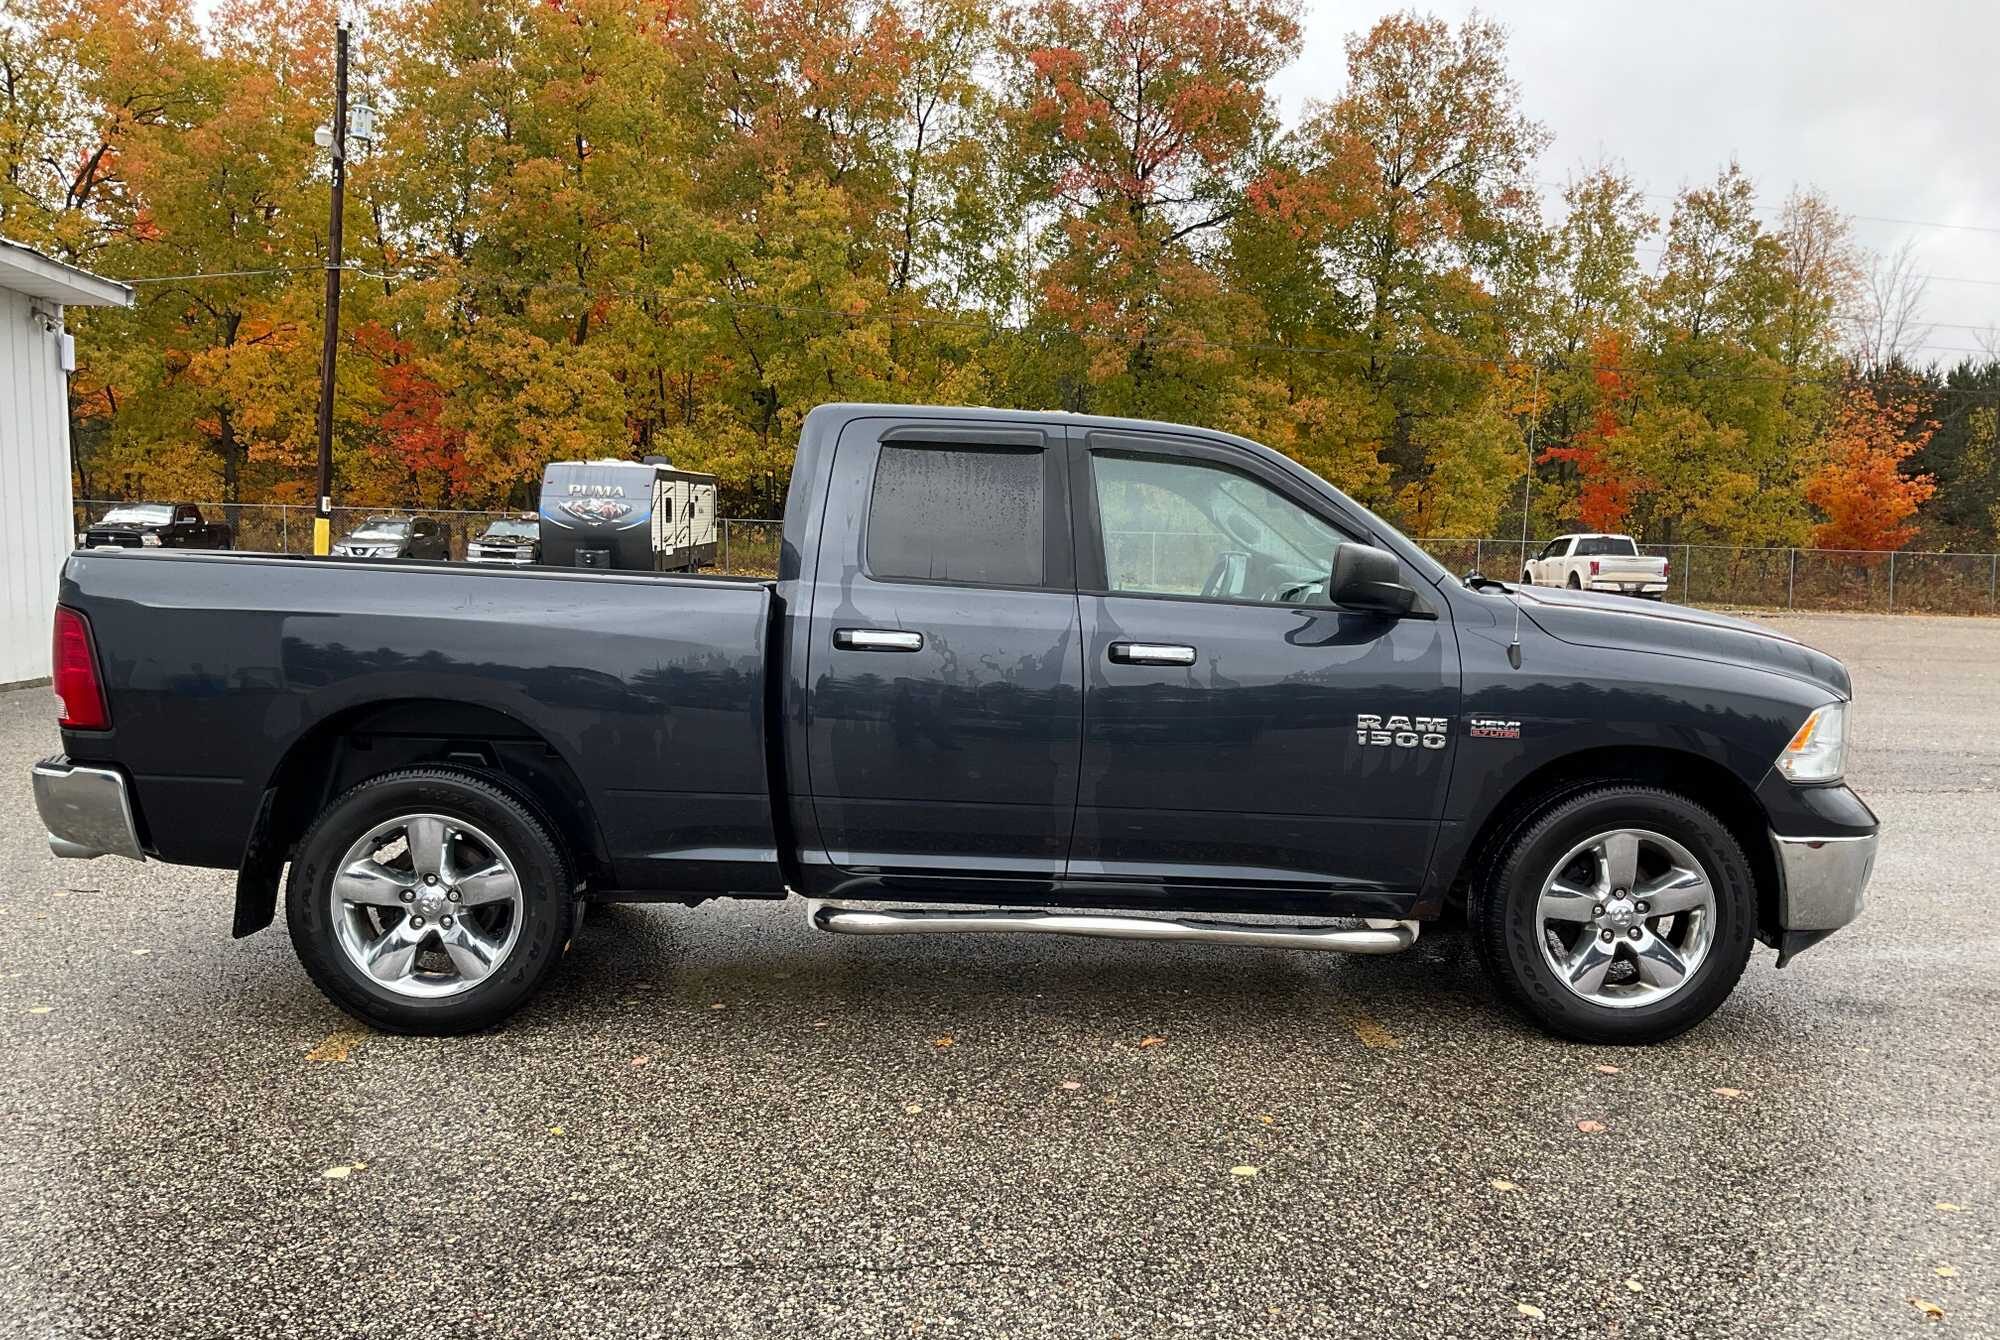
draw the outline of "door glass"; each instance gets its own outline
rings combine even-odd
[[[881,447],[871,497],[866,540],[868,573],[876,579],[910,578],[1011,586],[1039,586],[1044,582],[1043,455],[1041,449],[914,447],[886,444]]]
[[[1324,590],[1335,548],[1347,538],[1329,524],[1254,479],[1227,468],[1193,460],[1092,453],[1092,471],[1104,544],[1107,581],[1110,591],[1281,602],[1307,599]]]

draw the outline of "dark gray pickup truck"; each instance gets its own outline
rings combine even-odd
[[[35,768],[35,792],[55,850],[236,869],[235,934],[270,924],[284,870],[289,932],[308,972],[339,1006],[383,1029],[450,1034],[495,1024],[521,1005],[553,972],[587,902],[800,897],[817,928],[859,934],[1026,932],[1386,954],[1412,944],[1420,923],[1465,906],[1479,948],[1502,990],[1549,1029],[1590,1040],[1647,1042],[1691,1027],[1725,1000],[1759,940],[1786,960],[1857,916],[1876,849],[1877,819],[1841,781],[1850,678],[1836,660],[1752,623],[1634,600],[1454,577],[1376,517],[1280,454],[1231,435],[1157,423],[990,410],[830,405],[805,420],[776,581],[183,552],[79,552],[67,563],[55,625],[64,754]]]

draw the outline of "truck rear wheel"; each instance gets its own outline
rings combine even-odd
[[[549,978],[574,928],[573,882],[563,850],[538,815],[506,792],[479,777],[450,770],[414,769],[384,775],[354,787],[329,805],[300,843],[287,883],[287,921],[296,952],[315,983],[339,1008],[380,1029],[398,1033],[457,1034],[490,1027],[517,1010]]]
[[[1566,1036],[1598,1043],[1651,1043],[1671,1038],[1703,1020],[1727,998],[1744,969],[1754,938],[1756,903],[1754,876],[1737,840],[1715,815],[1681,795],[1651,786],[1613,783],[1558,795],[1505,839],[1473,892],[1475,932],[1482,958],[1503,993],[1544,1027]]]

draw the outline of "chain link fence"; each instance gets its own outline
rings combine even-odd
[[[1823,550],[1803,548],[1684,544],[1639,546],[1642,553],[1669,559],[1669,600],[1696,605],[1774,609],[1975,614],[2000,613],[2000,554]],[[238,550],[300,554],[311,553],[313,509],[306,505],[202,503],[204,517],[231,525]],[[1132,531],[1109,536],[1112,562],[1122,571],[1143,572],[1153,585],[1169,576],[1198,583],[1212,558],[1206,536]],[[1517,579],[1542,542],[1483,538],[1431,537],[1416,541],[1454,573],[1475,570],[1506,580]],[[728,575],[776,576],[783,524],[776,519],[726,518],[718,521],[718,571]],[[336,508],[333,513],[333,536],[338,539],[372,515],[431,517],[439,523],[455,560],[492,521],[522,518],[520,511]],[[119,502],[86,499],[75,506],[78,534]]]
[[[1905,551],[1863,551],[1697,544],[1693,545],[1639,545],[1641,553],[1669,560],[1668,599],[1693,605],[1817,611],[1902,612],[1977,614],[2000,613],[2000,555]],[[1518,579],[1543,542],[1496,539],[1427,538],[1416,541],[1453,572],[1476,570],[1504,580]]]

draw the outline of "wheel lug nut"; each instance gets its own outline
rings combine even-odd
[[[449,915],[445,915],[441,921],[441,926],[446,929],[450,929],[454,924],[454,919]]]
[[[406,889],[401,892],[400,896],[402,901],[407,903],[412,901],[414,896],[413,892]]]
[[[1646,901],[1641,901],[1636,904],[1638,912],[1643,913],[1649,912],[1649,905]]]
[[[415,915],[410,918],[410,922],[413,928],[421,928],[424,924],[424,918],[420,915]]]
[[[436,875],[425,875],[425,881],[426,885],[436,885],[438,881]]]
[[[447,894],[449,900],[455,903],[461,901],[461,895],[458,889],[450,888]]]
[[[1598,916],[1602,916],[1606,910],[1602,903],[1594,905],[1594,915]]]
[[[1629,938],[1636,940],[1640,939],[1642,933],[1640,927],[1633,927],[1628,931]]]
[[[1608,929],[1601,931],[1601,939],[1608,942],[1614,939],[1614,932]]]

